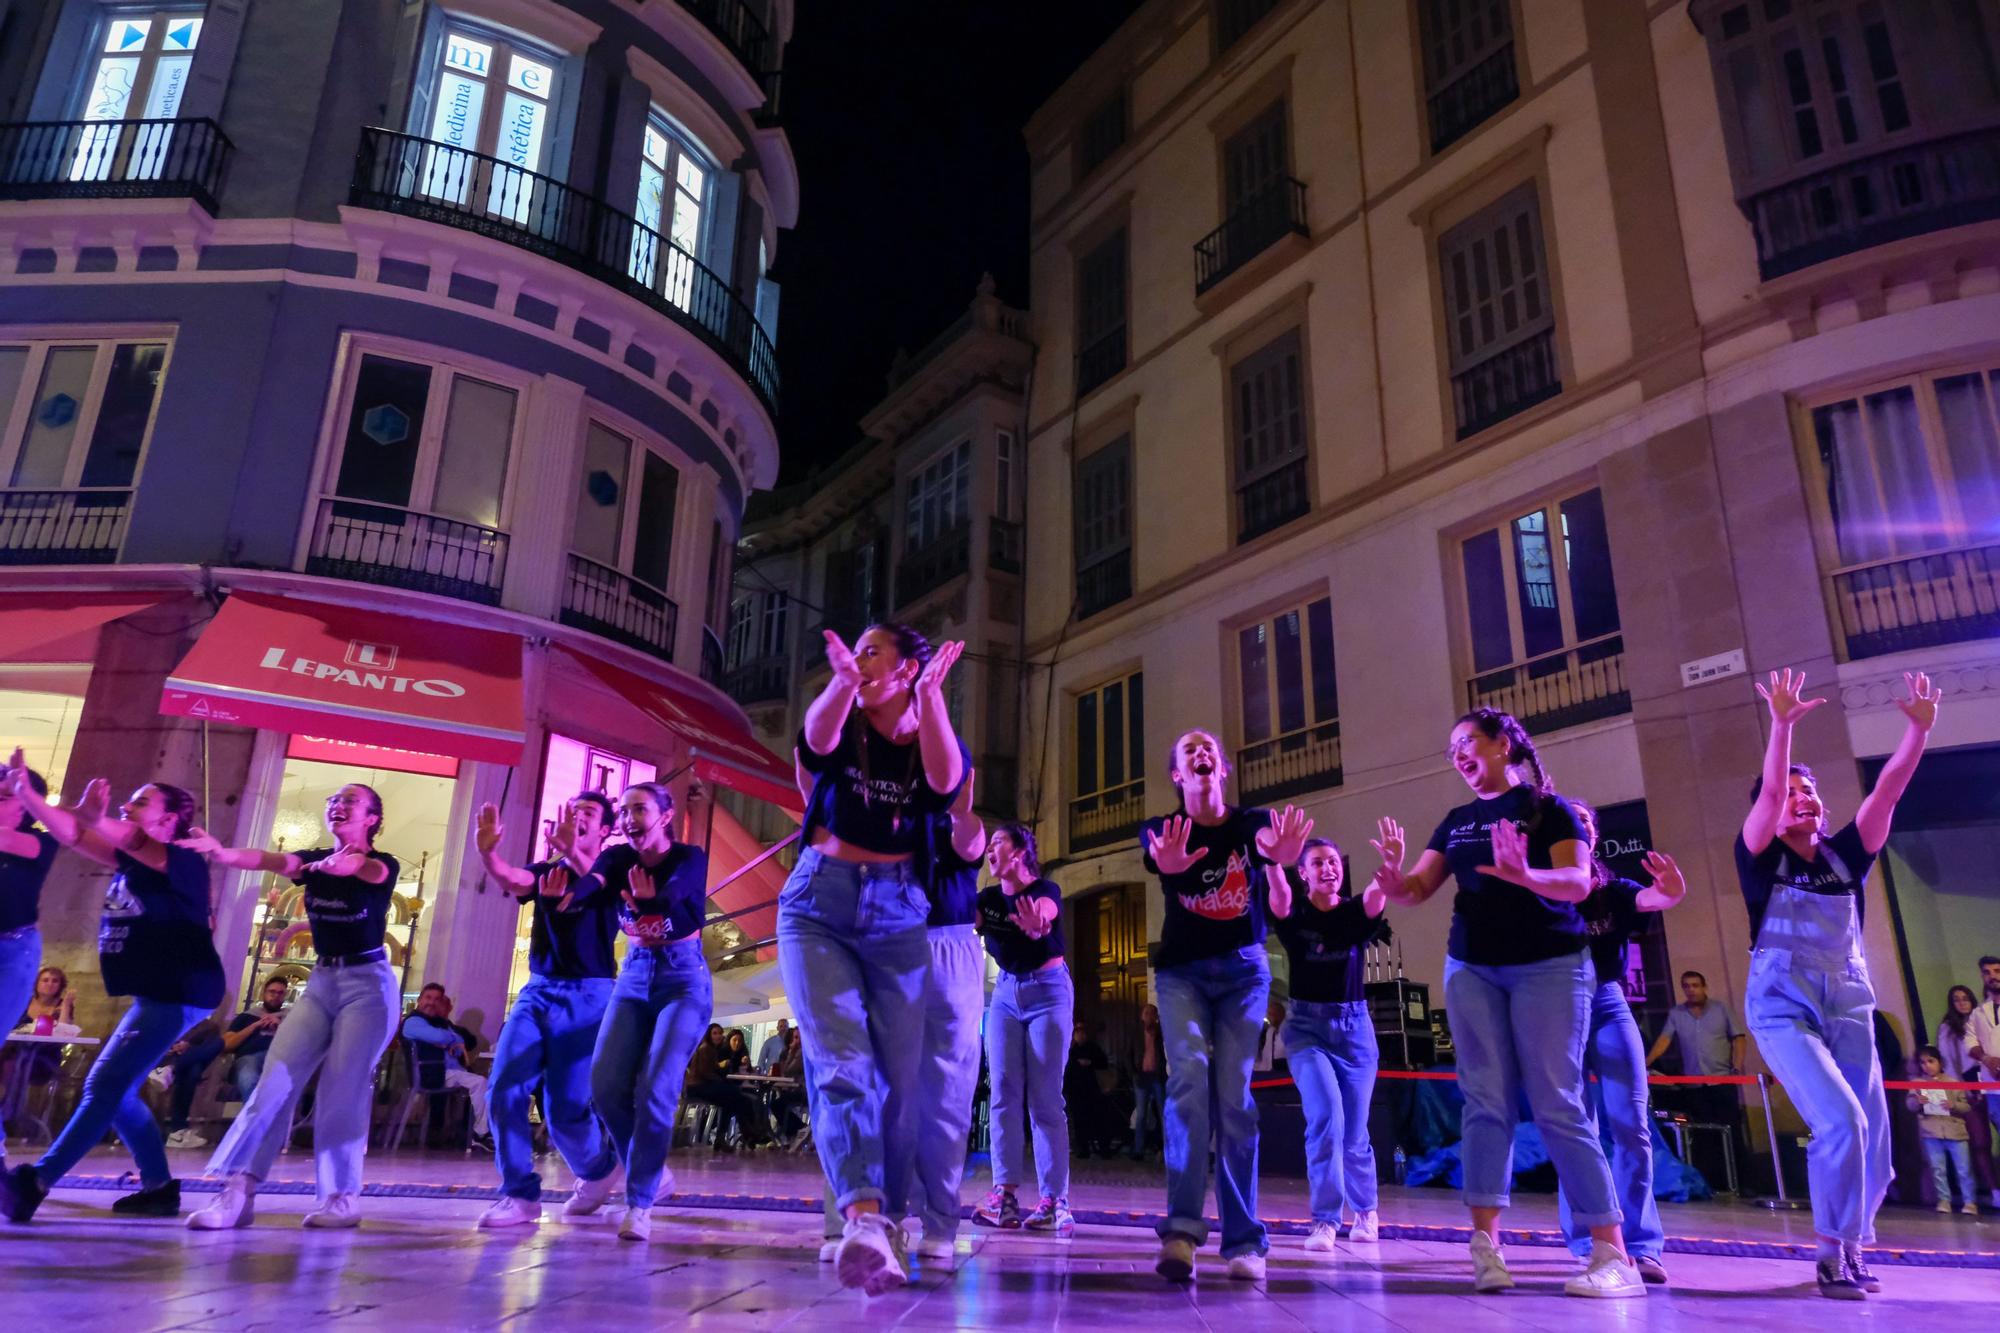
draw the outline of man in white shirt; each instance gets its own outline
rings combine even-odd
[[[1970,1017],[1967,1028],[1968,1053],[1980,1066],[1979,1081],[1992,1086],[1985,1094],[1989,1123],[2000,1124],[2000,957],[1989,955],[1979,959],[1983,996]],[[2000,1207],[2000,1187],[1992,1191],[1990,1202],[1995,1207]]]
[[[789,1033],[789,1024],[786,1019],[780,1018],[773,1034],[765,1040],[759,1051],[756,1067],[759,1072],[772,1073],[782,1058],[787,1045]]]

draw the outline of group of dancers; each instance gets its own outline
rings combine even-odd
[[[1205,729],[1179,735],[1167,764],[1176,810],[1142,826],[1143,861],[1162,887],[1164,919],[1154,963],[1168,1198],[1156,1271],[1189,1282],[1206,1240],[1211,1143],[1223,1258],[1232,1279],[1262,1280],[1270,1239],[1257,1208],[1259,1118],[1250,1079],[1272,985],[1265,936],[1274,929],[1289,958],[1288,1059],[1304,1107],[1314,1252],[1379,1238],[1375,1166],[1366,1119],[1379,1057],[1362,990],[1362,954],[1392,904],[1413,908],[1456,880],[1444,984],[1465,1104],[1461,1150],[1475,1291],[1512,1287],[1497,1221],[1509,1198],[1516,1110],[1523,1095],[1560,1180],[1560,1223],[1580,1266],[1564,1290],[1579,1297],[1630,1297],[1667,1280],[1654,1195],[1643,1044],[1622,990],[1626,946],[1645,914],[1680,903],[1686,886],[1671,856],[1649,853],[1644,885],[1615,877],[1595,856],[1595,814],[1558,791],[1517,719],[1482,707],[1453,726],[1445,753],[1473,797],[1445,814],[1411,867],[1403,827],[1384,817],[1372,842],[1380,864],[1358,892],[1347,892],[1343,854],[1302,811],[1230,805],[1225,750]],[[800,853],[778,900],[777,959],[802,1040],[810,1119],[835,1233],[822,1252],[843,1284],[879,1294],[908,1280],[912,1261],[951,1266],[983,1038],[992,1096],[993,1188],[971,1213],[975,1225],[1072,1235],[1063,1072],[1074,1008],[1055,883],[1042,876],[1032,829],[1012,822],[988,831],[972,810],[973,771],[944,701],[960,642],[933,647],[909,626],[875,625],[850,645],[826,633],[830,678],[806,711],[795,757],[804,811]],[[356,1226],[375,1062],[395,1031],[399,997],[383,940],[398,863],[374,845],[383,805],[370,787],[345,785],[325,805],[330,846],[301,853],[226,848],[196,826],[193,796],[165,782],[144,785],[111,817],[101,779],[60,807],[16,750],[0,788],[0,1005],[25,1003],[35,964],[34,904],[57,843],[113,869],[98,944],[106,991],[133,1000],[88,1076],[77,1111],[40,1159],[0,1173],[0,1213],[26,1222],[54,1184],[112,1129],[133,1153],[141,1187],[111,1205],[120,1214],[176,1216],[181,1199],[140,1084],[173,1042],[223,1000],[207,863],[281,874],[300,884],[317,955],[312,982],[273,1040],[260,1082],[207,1165],[221,1192],[186,1220],[201,1231],[244,1226],[314,1072],[315,1228]],[[504,831],[492,806],[480,811],[475,841],[488,873],[532,906],[531,973],[499,1035],[488,1095],[502,1195],[478,1220],[485,1228],[527,1224],[541,1215],[528,1105],[539,1082],[552,1143],[577,1180],[563,1214],[596,1213],[623,1188],[622,1238],[649,1238],[690,1058],[711,1018],[711,982],[701,945],[708,871],[704,851],[674,836],[674,795],[652,782],[575,798],[549,833],[549,858],[517,868],[498,853]],[[1834,833],[1810,771],[1790,758],[1794,726],[1824,700],[1802,698],[1804,675],[1784,670],[1757,687],[1770,709],[1770,740],[1735,852],[1753,935],[1747,1024],[1807,1124],[1819,1291],[1849,1300],[1880,1288],[1862,1256],[1890,1178],[1888,1117],[1871,1028],[1874,1001],[1861,942],[1862,887],[1937,716],[1938,693],[1923,674],[1907,676],[1906,734],[1852,821]],[[982,948],[1000,972],[988,1005]],[[1591,1075],[1612,1149],[1602,1147]]]

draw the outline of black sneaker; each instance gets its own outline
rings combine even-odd
[[[1824,1297],[1839,1300],[1857,1301],[1866,1299],[1866,1291],[1852,1276],[1844,1259],[1819,1260],[1816,1265],[1816,1276],[1819,1293]]]
[[[469,1136],[469,1142],[472,1147],[482,1152],[496,1152],[495,1142],[490,1135],[475,1133]]]
[[[174,1217],[179,1215],[181,1208],[180,1182],[175,1178],[162,1185],[123,1196],[112,1202],[111,1211],[117,1215],[148,1217]]]
[[[14,1222],[28,1222],[48,1193],[31,1164],[22,1164],[0,1174],[0,1214]]]
[[[1659,1258],[1652,1256],[1639,1256],[1634,1261],[1643,1282],[1649,1285],[1668,1285],[1669,1276],[1663,1263]]]
[[[1866,1265],[1858,1248],[1852,1249],[1843,1248],[1843,1255],[1849,1276],[1863,1291],[1873,1294],[1881,1291],[1882,1285],[1879,1279]]]

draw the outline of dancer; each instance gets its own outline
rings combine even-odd
[[[216,1230],[247,1226],[254,1218],[254,1196],[282,1148],[305,1086],[318,1069],[313,1118],[317,1200],[302,1222],[313,1228],[350,1228],[358,1225],[363,1159],[367,1148],[376,1061],[396,1029],[399,991],[384,942],[399,862],[372,846],[384,820],[380,796],[365,784],[346,784],[325,800],[324,821],[335,845],[296,853],[249,848],[227,849],[200,828],[184,843],[224,866],[281,875],[305,887],[304,907],[316,954],[312,977],[273,1041],[258,1084],[208,1163],[208,1173],[224,1179],[217,1199],[187,1218],[193,1229]]]
[[[977,902],[979,927],[986,949],[1000,969],[986,1023],[986,1045],[991,1095],[992,1189],[972,1220],[989,1227],[1050,1231],[1065,1239],[1074,1235],[1075,1223],[1068,1202],[1070,1133],[1062,1084],[1074,1018],[1074,993],[1059,925],[1061,890],[1055,882],[1041,877],[1034,836],[1023,824],[1005,824],[991,836],[986,863],[998,883],[980,892]],[[1023,1173],[1023,1110],[1031,1125],[1040,1202],[1023,1218],[1015,1192]]]
[[[535,1082],[542,1083],[544,1112],[551,1140],[577,1182],[562,1214],[570,1218],[596,1213],[616,1186],[617,1156],[590,1104],[591,1059],[617,973],[618,898],[605,892],[580,906],[571,890],[595,863],[613,816],[611,801],[600,792],[581,792],[564,807],[551,841],[567,843],[570,852],[521,867],[509,865],[497,852],[505,832],[495,805],[480,808],[474,841],[488,874],[533,908],[529,956],[531,976],[517,996],[496,1042],[488,1090],[489,1115],[503,1195],[478,1218],[480,1228],[498,1228],[535,1222],[541,1215],[541,1179],[534,1169],[533,1137],[529,1117]]]
[[[1224,795],[1229,771],[1220,742],[1208,731],[1192,730],[1176,739],[1168,771],[1179,795],[1179,814],[1145,821],[1141,838],[1147,869],[1158,876],[1165,896],[1165,918],[1155,962],[1155,982],[1168,1068],[1164,1128],[1169,1213],[1158,1229],[1163,1243],[1155,1270],[1172,1282],[1193,1279],[1195,1250],[1205,1242],[1209,1147],[1213,1130],[1223,1255],[1232,1279],[1262,1280],[1269,1237],[1257,1214],[1258,1111],[1249,1084],[1267,1006],[1271,974],[1265,949],[1266,903],[1278,917],[1290,911],[1291,889],[1279,866],[1297,862],[1313,821],[1289,806],[1282,812],[1228,805]]]
[[[923,1234],[916,1247],[919,1258],[940,1271],[952,1270],[961,1209],[960,1192],[981,1058],[981,1020],[985,1002],[984,955],[977,932],[979,868],[990,846],[984,823],[973,813],[975,774],[970,767],[947,815],[931,822],[924,877],[930,904],[927,928],[930,960],[923,991],[922,1099],[914,1110],[918,1135],[909,1213],[920,1221]]]
[[[619,801],[618,825],[627,842],[602,850],[574,891],[574,907],[587,907],[600,897],[621,905],[620,926],[631,942],[598,1035],[590,1071],[592,1101],[626,1170],[625,1211],[619,1234],[623,1240],[643,1242],[651,1237],[651,1209],[660,1193],[673,1191],[666,1163],[690,1059],[711,1018],[713,985],[701,944],[707,897],[707,851],[673,838],[674,797],[665,784],[646,782],[627,786]],[[554,849],[566,857],[573,852],[559,827]],[[703,798],[696,784],[690,784],[690,804]]]
[[[815,1144],[845,1223],[834,1263],[841,1284],[880,1293],[907,1281],[904,1232],[883,1215],[884,1203],[906,1200],[921,1087],[924,989],[929,965],[928,900],[914,859],[931,820],[949,810],[970,764],[950,722],[944,684],[964,645],[953,641],[937,649],[907,625],[876,625],[863,632],[852,650],[831,630],[824,635],[832,677],[807,709],[798,749],[799,762],[815,777],[801,832],[802,852],[780,896],[777,932],[780,966],[803,1036]]]
[[[1807,1158],[1816,1243],[1816,1282],[1823,1297],[1857,1301],[1881,1286],[1862,1258],[1892,1176],[1890,1124],[1873,1029],[1875,1001],[1861,938],[1865,878],[1888,839],[1895,806],[1910,782],[1937,716],[1940,694],[1924,673],[1904,673],[1909,698],[1897,702],[1908,721],[1903,736],[1850,823],[1829,836],[1827,812],[1809,767],[1791,762],[1792,731],[1823,699],[1802,699],[1805,675],[1787,668],[1756,687],[1770,709],[1771,727],[1763,764],[1735,849],[1738,878],[1747,905],[1753,945],[1745,1002],[1745,1022],[1765,1060],[1812,1133]]]
[[[20,1020],[34,996],[41,959],[41,937],[38,926],[40,894],[59,845],[53,836],[39,827],[24,802],[15,796],[10,782],[0,785],[0,1022],[10,1027]],[[23,779],[37,797],[46,800],[48,787],[41,775],[22,765]]]
[[[0,1214],[26,1223],[63,1175],[114,1129],[134,1159],[141,1189],[113,1201],[114,1213],[164,1218],[180,1211],[180,1183],[172,1176],[158,1124],[139,1094],[146,1077],[177,1039],[212,1012],[223,1000],[224,976],[211,934],[212,910],[208,871],[198,855],[173,845],[188,833],[196,808],[190,792],[158,782],[142,786],[121,806],[119,819],[106,819],[108,792],[104,779],[92,779],[75,807],[52,807],[15,750],[2,786],[57,843],[115,871],[105,895],[98,945],[102,978],[108,995],[134,997],[86,1078],[82,1098],[67,1124],[39,1160],[0,1174]]]
[[[1674,859],[1658,850],[1647,852],[1642,862],[1651,882],[1645,886],[1617,877],[1594,853],[1600,834],[1595,809],[1581,802],[1572,803],[1588,848],[1592,892],[1580,905],[1598,985],[1592,1000],[1584,1067],[1596,1080],[1595,1101],[1608,1125],[1611,1143],[1610,1163],[1619,1201],[1627,1250],[1643,1282],[1663,1286],[1669,1279],[1663,1260],[1664,1234],[1653,1189],[1652,1122],[1646,1075],[1645,1043],[1625,995],[1628,944],[1644,927],[1643,915],[1673,908],[1685,898],[1686,884]],[[1576,1222],[1566,1193],[1558,1189],[1558,1216],[1568,1247],[1577,1258],[1588,1261],[1593,1245],[1587,1229]]]
[[[1379,1240],[1376,1163],[1369,1132],[1369,1113],[1379,1065],[1379,1051],[1364,992],[1363,949],[1386,933],[1384,894],[1371,883],[1358,896],[1341,897],[1345,868],[1340,848],[1328,839],[1311,838],[1296,866],[1307,896],[1276,917],[1273,926],[1288,954],[1291,1005],[1282,1032],[1290,1073],[1300,1093],[1305,1119],[1305,1144],[1312,1226],[1304,1248],[1322,1253],[1335,1251],[1338,1224],[1344,1209],[1354,1212],[1350,1240],[1366,1244]]]
[[[1573,1297],[1643,1297],[1644,1283],[1626,1255],[1615,1186],[1585,1100],[1584,1054],[1596,981],[1578,905],[1590,892],[1589,849],[1572,806],[1553,791],[1531,737],[1512,715],[1482,707],[1462,716],[1451,734],[1446,754],[1476,798],[1445,815],[1413,869],[1404,873],[1404,832],[1394,819],[1382,819],[1374,846],[1383,859],[1374,881],[1393,903],[1419,906],[1451,875],[1458,884],[1443,979],[1458,1059],[1459,1084],[1465,1099],[1461,1145],[1465,1202],[1471,1212],[1474,1291],[1495,1293],[1515,1285],[1499,1245],[1498,1217],[1509,1201],[1514,1133],[1522,1091],[1558,1176],[1593,1241],[1587,1267],[1564,1284]]]

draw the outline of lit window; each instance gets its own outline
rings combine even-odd
[[[686,137],[656,110],[643,135],[636,217],[640,226],[634,233],[629,271],[636,280],[660,292],[681,309],[689,308],[693,293],[696,267],[703,259],[704,225],[711,186],[709,169],[697,158]]]
[[[92,123],[174,119],[178,115],[204,22],[201,7],[170,10],[114,10],[104,24],[103,35],[85,75],[79,118]],[[171,147],[171,126],[107,125],[80,133],[70,171],[72,181],[156,178]]]
[[[453,26],[447,29],[432,96],[431,118],[424,130],[431,141],[462,153],[429,153],[424,166],[424,193],[462,205],[482,197],[484,210],[526,224],[540,194],[533,175],[541,170],[556,82],[554,58],[491,36]],[[460,154],[483,154],[491,163]]]
[[[1331,600],[1320,598],[1237,630],[1242,749],[1237,758],[1239,789],[1245,802],[1270,799],[1339,783],[1341,760]]]

